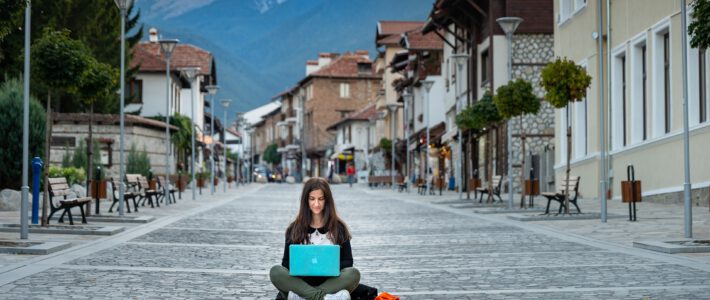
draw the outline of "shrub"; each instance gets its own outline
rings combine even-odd
[[[0,130],[4,135],[0,142],[0,189],[7,188],[19,190],[21,185],[22,177],[22,163],[23,107],[23,89],[22,82],[16,79],[10,79],[0,85]],[[30,97],[29,136],[29,157],[30,161],[34,156],[42,157],[44,152],[45,144],[45,138],[46,114],[44,108],[34,97]],[[30,170],[31,174],[31,162],[28,162]]]
[[[49,177],[65,177],[67,181],[70,186],[74,184],[83,184],[86,179],[86,174],[84,170],[80,168],[69,167],[65,168],[53,166],[50,166],[49,173]]]
[[[144,176],[148,177],[149,173],[151,169],[151,163],[147,153],[145,150],[141,151],[137,151],[135,145],[133,144],[130,149],[128,153],[126,161],[127,161],[126,170],[126,174],[140,174]]]

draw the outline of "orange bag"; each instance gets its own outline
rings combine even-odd
[[[377,300],[398,300],[401,298],[398,296],[392,295],[386,292],[382,292],[374,299]]]

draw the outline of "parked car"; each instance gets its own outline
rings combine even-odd
[[[255,165],[253,171],[254,182],[272,182],[273,180],[271,171],[265,166],[263,165]]]

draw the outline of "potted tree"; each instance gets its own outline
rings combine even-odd
[[[535,114],[539,111],[541,104],[540,99],[535,96],[532,85],[527,80],[520,79],[509,82],[505,85],[499,87],[496,91],[494,98],[494,102],[501,116],[506,119],[511,119],[517,116],[519,120],[521,145],[521,166],[525,166],[525,142],[526,136],[523,124],[523,116],[527,114]],[[520,168],[520,175],[521,187],[525,186],[525,179],[523,167]],[[521,208],[525,207],[524,197],[524,193],[521,193]]]
[[[549,63],[541,72],[541,80],[540,84],[546,92],[545,97],[548,102],[556,108],[566,108],[568,124],[566,133],[567,141],[566,183],[568,182],[570,173],[571,143],[572,136],[571,129],[571,123],[569,109],[569,102],[581,101],[586,98],[587,90],[591,82],[591,76],[588,75],[585,69],[570,60],[557,58],[554,62]],[[565,189],[565,214],[569,214],[569,194],[568,189]]]

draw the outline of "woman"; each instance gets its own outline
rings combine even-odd
[[[307,299],[311,300],[332,299],[350,299],[350,294],[358,285],[360,278],[360,272],[353,267],[353,260],[350,242],[351,236],[345,223],[338,217],[330,188],[326,180],[322,178],[311,178],[304,185],[300,201],[299,212],[295,219],[286,230],[286,239],[282,263],[271,268],[270,273],[270,280],[282,295],[288,295],[288,299]],[[290,244],[329,244],[340,245],[340,277],[295,277],[289,275],[289,248]]]

